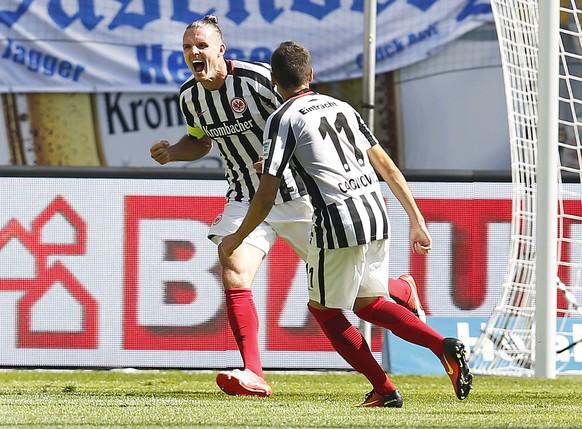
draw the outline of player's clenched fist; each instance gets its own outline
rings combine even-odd
[[[150,148],[151,159],[152,158],[160,164],[163,165],[171,161],[171,156],[169,148],[171,144],[166,140],[162,140],[154,145]]]

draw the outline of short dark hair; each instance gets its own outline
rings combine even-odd
[[[207,15],[203,18],[193,22],[186,27],[186,30],[191,29],[199,28],[210,27],[218,34],[220,39],[222,43],[224,43],[224,39],[220,28],[218,24],[218,18],[214,15]]]
[[[280,44],[278,48],[271,54],[271,64],[273,77],[277,84],[286,89],[300,86],[309,83],[309,78],[311,71],[311,55],[307,48],[297,42],[291,41],[287,41]]]

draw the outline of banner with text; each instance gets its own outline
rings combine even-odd
[[[311,50],[316,82],[335,81],[362,76],[365,33],[364,22],[364,0],[327,0],[323,1],[301,0],[248,2],[239,0],[218,0],[212,3],[198,0],[131,0],[125,1],[103,0],[11,0],[0,5],[0,92],[174,92],[190,74],[182,53],[182,34],[188,24],[209,14],[215,14],[223,31],[227,47],[226,57],[268,62],[272,51],[284,40],[300,41]],[[491,22],[493,18],[489,0],[379,0],[377,11],[376,72],[381,73],[403,67],[425,58],[446,44],[485,22]]]
[[[390,363],[390,373],[395,374],[443,374],[443,367],[440,361],[430,350],[405,341],[386,330],[387,334],[384,344],[384,359]],[[564,319],[559,318],[556,327],[557,331],[556,342],[557,349],[562,351],[556,354],[556,368],[561,375],[582,375],[582,317]],[[480,317],[465,318],[461,317],[436,317],[428,316],[427,323],[446,337],[456,337],[462,341],[470,355],[489,319]],[[485,341],[482,357],[485,362],[492,362],[499,357],[494,352],[495,346],[493,341]]]

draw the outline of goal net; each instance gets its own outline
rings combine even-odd
[[[536,247],[547,243],[536,243],[536,175],[538,168],[537,145],[539,21],[538,0],[491,0],[498,36],[502,60],[510,135],[513,193],[513,204],[510,254],[500,300],[477,341],[470,356],[470,364],[476,374],[533,376],[535,367],[536,325]],[[582,140],[580,119],[582,112],[582,12],[580,0],[556,0],[555,7],[560,8],[560,23],[559,36],[559,100],[557,158],[558,230],[556,283],[557,303],[556,374],[571,372],[582,374],[582,370],[571,370],[570,362],[582,362],[582,292]]]

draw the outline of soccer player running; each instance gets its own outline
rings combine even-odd
[[[223,213],[216,218],[209,230],[209,238],[218,244],[223,237],[234,232],[240,224],[259,185],[259,176],[254,167],[263,151],[262,134],[267,119],[279,106],[282,100],[270,80],[270,68],[267,64],[224,59],[226,47],[216,16],[209,15],[188,25],[183,35],[183,55],[192,75],[180,88],[180,104],[187,123],[187,134],[173,145],[164,139],[150,148],[151,157],[162,165],[172,161],[190,161],[202,158],[212,149],[212,139],[217,143],[226,167],[228,189]],[[306,258],[313,208],[302,183],[289,168],[284,168],[279,177],[281,186],[275,191],[273,211],[248,235],[233,254],[219,256],[222,270],[221,277],[224,286],[227,318],[243,360],[244,370],[222,371],[217,376],[217,383],[224,392],[233,395],[270,396],[273,391],[264,378],[258,342],[258,319],[251,289],[251,284],[265,256],[279,236],[288,242],[302,259]],[[413,279],[410,275],[404,275],[397,279],[389,279],[389,286],[393,299],[419,316],[424,316]],[[345,317],[337,315],[344,324],[349,323]]]
[[[352,310],[362,319],[391,331],[403,339],[428,348],[439,358],[451,380],[458,399],[466,399],[472,386],[472,375],[467,364],[464,345],[457,338],[446,338],[414,316],[409,310],[386,299],[388,292],[385,280],[388,274],[389,222],[376,171],[382,176],[407,213],[410,221],[409,239],[414,253],[427,254],[431,248],[431,238],[422,215],[401,172],[382,148],[356,111],[346,103],[310,90],[309,85],[313,77],[310,54],[306,48],[296,42],[283,42],[271,56],[272,78],[285,102],[268,120],[264,132],[263,174],[246,216],[235,234],[224,237],[219,247],[220,258],[226,258],[237,252],[244,239],[267,217],[273,206],[284,172],[290,166],[299,173],[305,184],[314,207],[312,228],[306,263],[309,291],[309,309],[336,350],[350,365],[369,380],[373,387],[361,407],[402,407],[402,396],[372,355],[368,346],[359,331],[345,320],[341,309]]]

